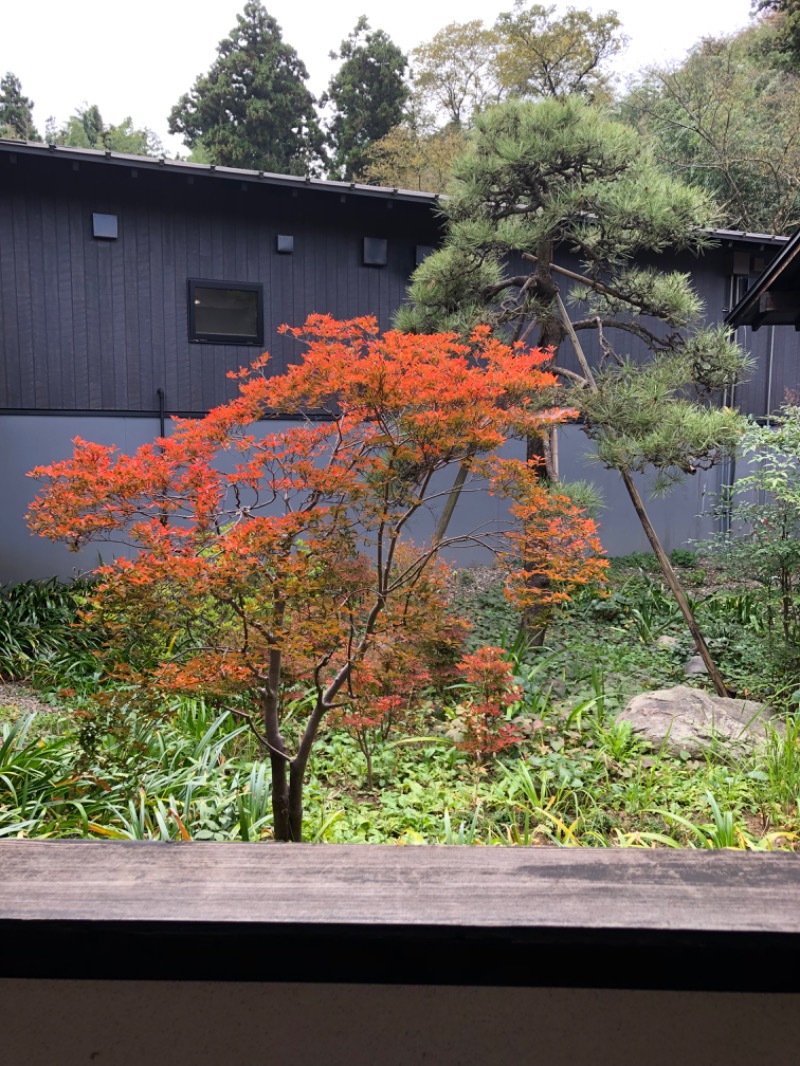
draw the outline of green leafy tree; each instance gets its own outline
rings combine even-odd
[[[16,139],[34,141],[41,140],[34,124],[32,114],[33,102],[22,94],[21,83],[18,77],[11,72],[7,72],[0,82],[0,136]]]
[[[218,56],[207,74],[198,77],[192,89],[182,97],[169,114],[169,131],[182,135],[187,146],[201,150],[211,162],[228,166],[300,175],[311,171],[322,153],[323,138],[314,109],[314,98],[304,83],[308,77],[307,70],[294,49],[283,41],[280,26],[257,0],[250,0],[237,18],[237,26],[218,44]]]
[[[757,13],[762,13],[769,22],[773,31],[772,50],[785,66],[797,72],[800,72],[800,0],[753,0],[753,10]]]
[[[371,146],[367,154],[367,161],[363,174],[368,182],[378,185],[439,193],[445,190],[450,180],[455,160],[466,148],[466,131],[451,124],[441,129],[409,119],[389,131],[385,136]]]
[[[781,414],[766,425],[749,422],[741,442],[740,453],[748,464],[744,476],[738,478],[731,492],[722,496],[715,511],[728,528],[709,543],[704,550],[725,566],[734,582],[740,581],[743,575],[756,584],[749,591],[763,609],[764,632],[752,635],[761,662],[771,661],[772,670],[766,672],[765,685],[774,694],[778,677],[784,685],[788,677],[795,685],[800,678],[800,524],[800,409],[790,405],[782,408]]]
[[[361,175],[366,165],[368,149],[401,122],[409,90],[404,80],[407,58],[383,30],[369,32],[369,23],[363,15],[349,35],[341,44],[338,52],[330,52],[331,58],[342,60],[341,65],[320,101],[320,105],[332,104],[333,116],[328,127],[327,142],[332,154],[330,170],[330,177],[350,180]]]
[[[156,156],[163,154],[163,147],[160,140],[154,132],[146,127],[140,129],[135,127],[130,116],[126,116],[120,123],[108,126],[104,132],[103,140],[107,149],[115,152],[139,155]]]
[[[495,26],[499,44],[498,65],[498,80],[505,94],[522,98],[563,97],[576,94],[591,98],[608,96],[610,89],[610,79],[606,68],[609,61],[625,48],[627,40],[621,31],[621,23],[614,10],[595,16],[589,11],[569,7],[561,17],[555,17],[556,7],[533,4],[526,8],[524,0],[516,0],[513,11],[501,14]]]
[[[105,123],[97,105],[84,105],[59,128],[52,121],[48,122],[47,132],[48,142],[71,147],[105,150],[126,154],[156,157],[164,152],[159,138],[148,128],[136,128],[131,117],[127,116],[117,125]]]
[[[470,128],[472,117],[486,107],[500,101],[501,95],[496,76],[498,41],[497,33],[485,27],[480,19],[465,23],[451,23],[438,32],[430,41],[421,45],[412,52],[413,72],[413,90],[418,108],[431,116],[438,125],[445,124],[460,128]]]
[[[686,181],[711,193],[720,205],[725,225],[747,231],[786,232],[800,224],[800,188],[796,179],[800,163],[800,77],[783,66],[775,49],[775,26],[768,21],[735,35],[701,41],[680,66],[652,68],[624,101],[623,114],[652,139],[656,153],[665,166]]]
[[[555,368],[571,386],[568,402],[578,410],[602,462],[618,471],[719,691],[726,690],[633,480],[633,472],[655,470],[663,486],[717,460],[736,443],[740,424],[735,412],[705,403],[707,395],[735,381],[744,368],[744,356],[720,328],[697,328],[703,309],[686,276],[638,265],[635,257],[669,248],[699,252],[710,243],[703,228],[713,216],[708,197],[659,172],[636,131],[610,119],[576,98],[538,103],[508,102],[477,117],[472,149],[457,161],[449,200],[442,205],[448,221],[444,245],[416,270],[410,290],[410,304],[399,311],[395,323],[402,329],[424,332],[440,329],[468,332],[478,321],[507,329],[513,339],[552,349]],[[580,338],[593,334],[602,357],[591,367]],[[582,274],[558,262],[566,251],[580,258]],[[529,458],[540,459],[557,476],[547,450],[529,449]],[[580,372],[564,366],[565,340],[574,352]]]

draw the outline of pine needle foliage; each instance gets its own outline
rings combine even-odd
[[[396,326],[415,333],[440,328],[463,331],[487,322],[513,336],[552,349],[556,368],[573,329],[576,337],[599,336],[599,356],[584,381],[569,375],[570,404],[578,410],[604,464],[639,471],[654,469],[659,487],[716,462],[736,444],[738,421],[732,412],[716,408],[721,391],[741,379],[748,369],[747,359],[723,329],[703,324],[704,307],[687,273],[660,269],[653,257],[665,251],[686,250],[698,255],[713,245],[708,229],[715,217],[709,197],[660,171],[638,133],[578,98],[533,103],[511,101],[478,115],[471,148],[457,162],[449,199],[443,205],[447,228],[444,246],[418,268],[411,283],[410,302],[397,313]],[[581,274],[566,277],[558,270],[579,258]],[[559,308],[559,299],[570,307],[568,324]]]
[[[618,469],[623,468],[636,472],[656,471],[655,491],[664,491],[683,476],[711,466],[734,448],[741,434],[741,418],[728,407],[707,409],[680,395],[680,386],[691,384],[690,364],[682,357],[666,358],[642,369],[632,362],[607,370],[597,378],[598,390],[584,395],[583,408],[587,435],[596,442],[597,457],[605,466]]]

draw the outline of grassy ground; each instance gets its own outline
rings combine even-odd
[[[698,604],[698,613],[727,679],[741,692],[769,698],[782,714],[787,728],[754,753],[739,756],[718,747],[701,757],[649,749],[615,715],[634,693],[684,682],[684,665],[693,650],[676,611],[653,571],[652,560],[644,555],[614,566],[609,596],[583,595],[551,624],[544,648],[525,653],[516,639],[517,621],[497,587],[463,573],[455,595],[474,622],[472,642],[505,645],[525,695],[507,712],[527,734],[521,744],[483,762],[456,747],[450,736],[458,711],[458,692],[434,694],[407,729],[388,737],[375,751],[373,789],[365,789],[365,762],[354,739],[344,729],[326,728],[315,748],[307,793],[306,837],[311,841],[685,847],[796,848],[800,831],[800,721],[796,714],[797,681],[791,655],[774,644],[755,589],[730,586],[686,556],[682,574]],[[230,717],[196,700],[176,700],[170,715],[157,725],[137,722],[133,710],[123,735],[101,737],[92,758],[79,745],[80,700],[57,695],[64,682],[93,684],[84,643],[77,650],[84,674],[59,649],[29,650],[27,671],[35,680],[45,709],[20,705],[20,691],[0,690],[0,835],[243,840],[270,839],[269,776],[249,734]]]

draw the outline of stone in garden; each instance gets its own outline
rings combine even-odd
[[[655,642],[657,647],[673,650],[679,646],[680,642],[679,638],[669,635],[660,635]]]
[[[752,747],[765,740],[771,727],[783,733],[783,727],[770,708],[754,701],[720,697],[682,685],[641,694],[633,698],[619,716],[619,720],[630,722],[635,732],[654,745],[675,752],[701,752],[715,741],[729,746]]]
[[[699,675],[707,674],[708,670],[701,656],[699,655],[693,655],[687,662],[684,667],[684,675],[688,677]]]

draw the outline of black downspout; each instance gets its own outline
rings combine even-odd
[[[159,387],[157,390],[159,409],[159,437],[164,439],[165,435],[165,390]]]
[[[165,390],[159,387],[157,393],[159,408],[159,437],[162,441],[165,437]],[[168,517],[166,513],[162,513],[160,517],[161,524],[165,527],[168,525]],[[163,444],[161,448],[163,453]]]

